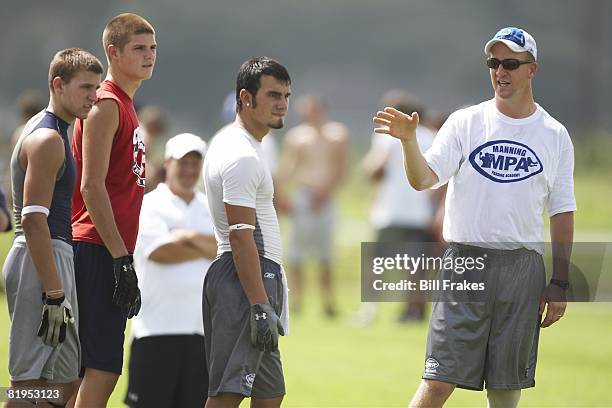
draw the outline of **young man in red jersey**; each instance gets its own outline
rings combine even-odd
[[[105,407],[122,370],[124,333],[126,321],[138,313],[140,306],[140,296],[132,258],[138,231],[138,222],[145,182],[144,145],[132,99],[142,81],[151,78],[156,57],[155,31],[150,23],[138,15],[127,13],[116,16],[110,20],[103,33],[103,43],[109,66],[107,76],[97,94],[98,100],[87,120],[75,123],[72,147],[77,166],[77,188],[74,193],[72,219],[74,235],[75,270],[81,322],[79,329],[82,349],[81,382],[75,401],[77,407]]]

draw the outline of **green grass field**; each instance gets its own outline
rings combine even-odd
[[[333,321],[324,319],[316,288],[316,277],[310,273],[303,314],[292,318],[291,335],[280,340],[288,392],[283,406],[292,407],[405,407],[417,386],[423,369],[427,324],[400,325],[395,322],[399,311],[400,304],[382,303],[376,322],[364,329],[353,328],[348,318],[360,305],[360,242],[370,240],[372,236],[367,218],[373,192],[355,173],[342,193],[340,203],[342,218],[338,227],[335,283],[337,287],[341,315]],[[575,303],[569,305],[565,316],[560,323],[542,331],[536,380],[537,387],[523,392],[521,407],[612,407],[610,388],[612,381],[612,303]],[[608,204],[612,198],[612,186],[606,177],[577,176],[576,183],[579,211],[576,216],[577,239],[612,241],[612,210]],[[4,334],[0,340],[0,386],[8,385],[7,358],[9,324],[6,307],[1,307],[0,324]],[[485,393],[457,390],[446,405],[452,407],[486,407]],[[123,374],[108,406],[119,407],[125,394],[127,376]],[[4,259],[11,237],[4,235],[0,245],[0,259]]]

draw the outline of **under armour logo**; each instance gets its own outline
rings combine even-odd
[[[267,315],[265,312],[261,314],[255,314],[255,319],[258,320],[262,319],[265,320],[267,319]]]

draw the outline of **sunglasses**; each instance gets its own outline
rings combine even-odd
[[[514,70],[519,69],[520,65],[533,63],[534,61],[521,60],[517,59],[506,59],[500,60],[496,58],[490,58],[486,60],[486,64],[489,68],[493,69],[497,69],[501,64],[504,70]]]

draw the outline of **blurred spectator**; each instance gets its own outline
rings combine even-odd
[[[436,110],[428,110],[424,118],[423,117],[422,125],[437,132],[442,126],[448,117],[448,113],[446,113]]]
[[[436,254],[431,254],[441,256],[444,252],[447,246],[442,234],[445,206],[446,193],[448,185],[445,184],[437,189],[432,189],[428,190],[432,197],[434,205],[434,217],[431,229],[431,237],[439,244],[435,250]],[[429,110],[425,116],[424,125],[437,134],[449,115],[450,114],[437,111],[432,111],[430,115]]]
[[[371,147],[362,162],[362,167],[365,173],[378,187],[378,193],[372,208],[370,219],[377,232],[376,241],[381,244],[411,242],[410,248],[417,253],[427,255],[431,245],[427,244],[435,239],[432,233],[437,198],[427,191],[419,192],[412,188],[405,177],[402,145],[398,139],[373,134]],[[406,113],[417,112],[420,117],[424,117],[424,110],[417,98],[401,90],[391,90],[384,95],[381,101],[381,106],[390,106]],[[405,303],[399,318],[399,322],[424,321],[426,301],[423,294],[414,292],[413,297]],[[372,303],[364,303],[355,317],[355,325],[362,326],[369,324],[376,316],[376,305]],[[427,150],[431,145],[435,136],[434,132],[424,126],[418,126],[417,131],[417,141],[422,151]],[[417,271],[421,278],[424,271]]]
[[[21,93],[17,99],[17,105],[19,113],[18,125],[12,132],[10,140],[10,149],[6,149],[9,154],[13,151],[14,147],[22,133],[24,126],[29,119],[45,108],[46,99],[44,98],[42,94],[34,90],[28,90]],[[8,165],[8,159],[11,157],[0,157],[0,162],[3,163],[0,167],[4,170],[5,165],[4,165],[3,160],[7,160],[6,165],[6,172],[2,177],[1,182],[7,192],[11,192],[11,183]],[[12,197],[10,195],[6,197],[8,208],[12,207]]]
[[[202,310],[202,291],[204,279],[211,261],[216,255],[217,247],[213,232],[213,226],[205,196],[194,189],[200,177],[206,145],[202,139],[192,134],[180,134],[170,139],[166,145],[164,166],[166,170],[166,181],[158,185],[155,190],[145,195],[140,216],[140,227],[134,257],[142,299],[142,307],[138,316],[133,319],[132,328],[133,339],[130,356],[128,389],[125,402],[132,407],[203,407],[208,394],[208,379],[205,358]]]
[[[333,227],[336,219],[334,204],[334,196],[346,172],[349,136],[347,127],[341,123],[328,121],[326,106],[320,97],[309,95],[297,100],[297,107],[303,122],[286,133],[277,179],[278,183],[277,202],[280,210],[289,212],[292,220],[292,233],[289,251],[289,266],[293,281],[292,294],[294,310],[300,311],[303,288],[302,266],[305,260],[313,259],[319,262],[321,295],[326,316],[333,317],[336,313],[332,284]],[[286,194],[292,181],[295,185],[290,203]]]
[[[149,192],[155,189],[158,184],[165,179],[165,173],[163,165],[163,161],[164,144],[166,141],[166,133],[168,130],[168,122],[167,113],[158,106],[147,105],[138,110],[138,116],[141,127],[143,131],[146,157],[146,177],[145,192]]]
[[[19,115],[20,115],[18,127],[13,132],[11,138],[11,146],[14,147],[23,130],[23,127],[28,120],[45,108],[45,99],[38,91],[32,90],[27,90],[20,94],[17,100],[17,104],[19,111]]]
[[[7,204],[7,200],[5,195],[2,189],[0,187],[0,232],[6,232],[11,231],[12,227],[10,215]]]

